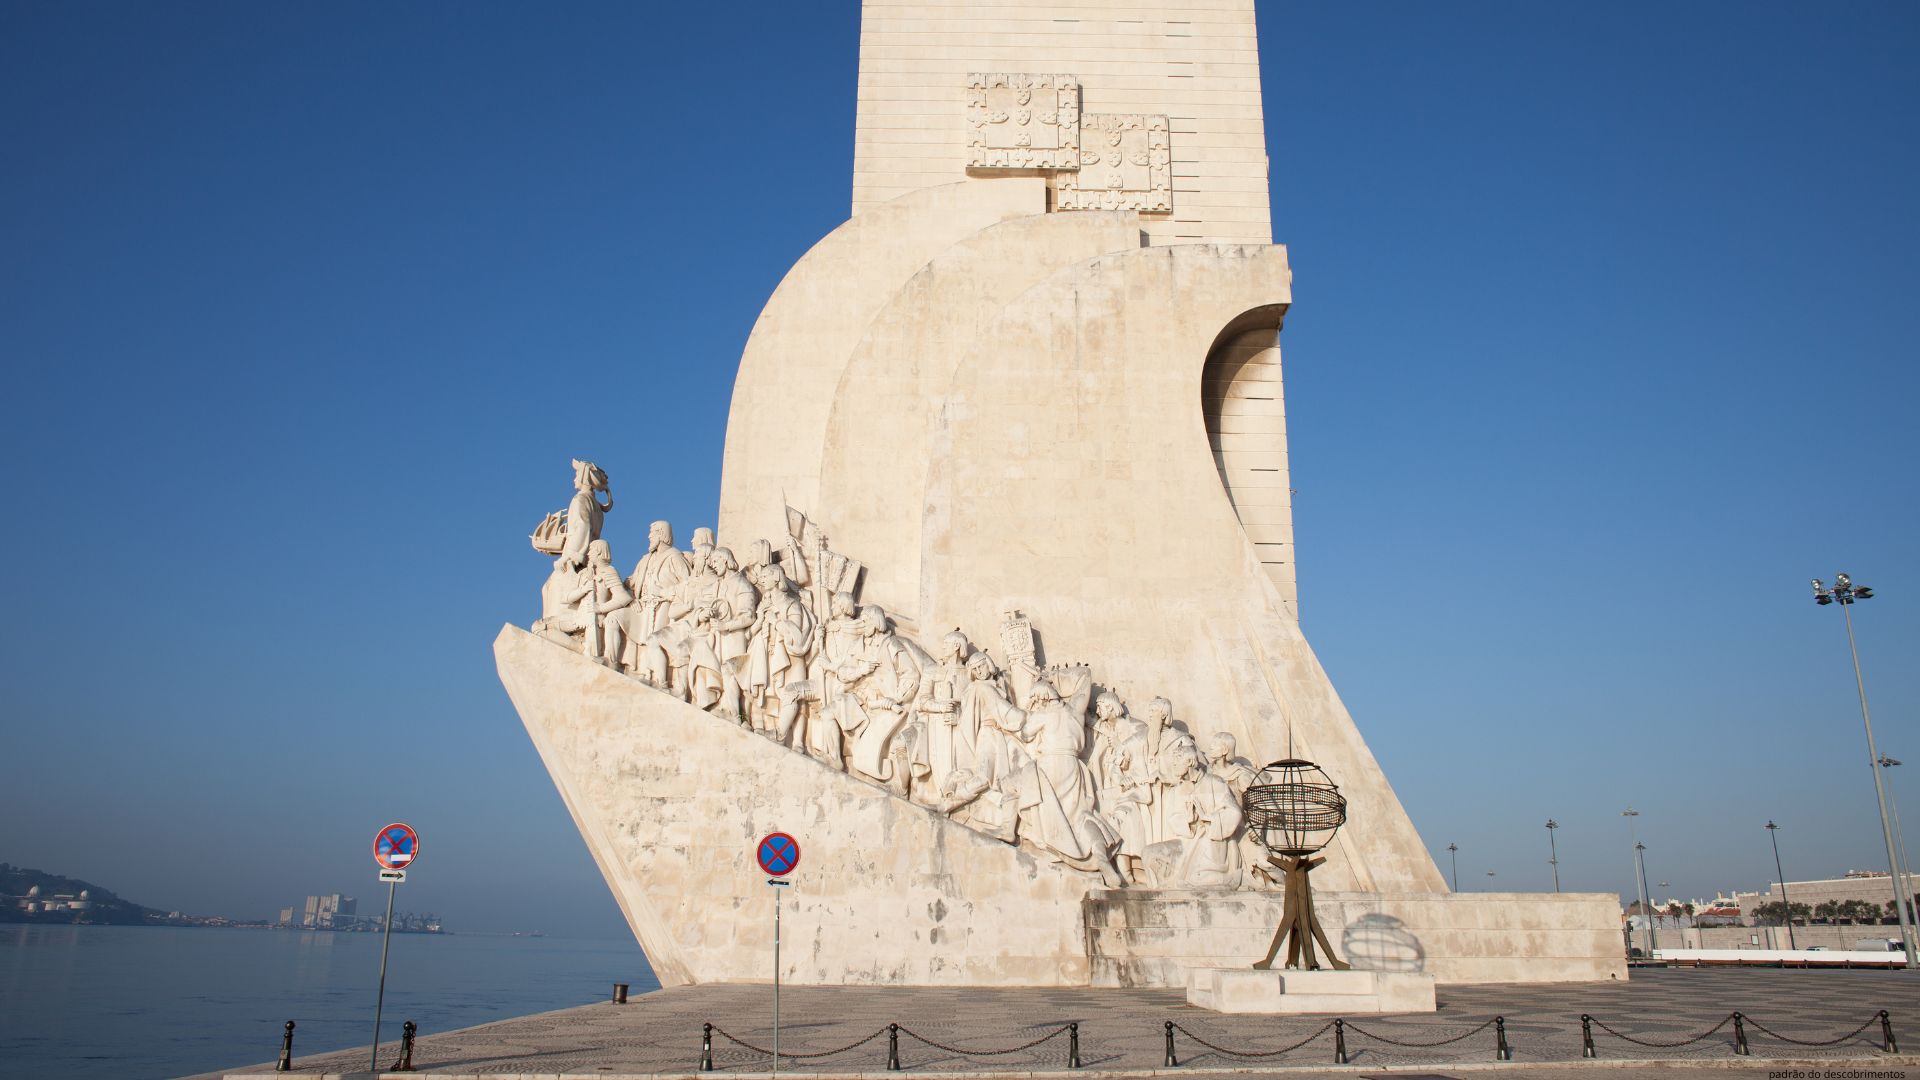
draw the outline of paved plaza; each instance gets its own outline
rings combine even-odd
[[[1442,986],[1437,1013],[1359,1018],[1344,1029],[1349,1066],[1337,1069],[1331,1017],[1232,1017],[1189,1007],[1178,991],[1158,990],[801,987],[782,989],[781,1071],[821,1076],[888,1075],[888,1024],[899,1024],[899,1061],[903,1071],[977,1076],[1266,1074],[1447,1076],[1495,1070],[1507,1076],[1653,1076],[1682,1067],[1713,1069],[1715,1075],[1844,1078],[1920,1075],[1920,977],[1894,971],[1723,969],[1637,969],[1628,983]],[[710,985],[658,991],[621,1004],[597,1004],[443,1033],[421,1033],[413,1058],[418,1070],[444,1076],[694,1076],[699,1071],[702,1024],[714,1023],[713,1067],[722,1076],[770,1072],[772,988],[764,985]],[[365,1069],[367,1050],[296,1057],[296,1074],[343,1073]],[[1906,1054],[1885,1054],[1877,1013],[1885,1009]],[[1513,1060],[1496,1064],[1494,1016],[1503,1016]],[[1592,1015],[1597,1061],[1582,1061],[1581,1013]],[[1738,1057],[1730,1012],[1742,1012],[1752,1057]],[[1081,1069],[1069,1072],[1069,1023],[1079,1024]],[[1165,1068],[1165,1023],[1174,1021],[1177,1068]],[[212,1076],[271,1075],[272,1062]],[[263,1045],[272,1046],[278,1032],[262,1032]],[[383,1067],[396,1055],[383,1048]]]

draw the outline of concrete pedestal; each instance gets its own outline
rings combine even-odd
[[[1187,992],[1188,1004],[1224,1013],[1291,1014],[1316,1013],[1343,1015],[1382,1013],[1435,1012],[1435,977],[1423,973],[1323,970],[1258,970],[1247,968],[1209,968],[1190,971]]]

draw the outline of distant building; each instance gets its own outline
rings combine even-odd
[[[93,908],[90,891],[83,889],[77,894],[62,894],[44,895],[40,885],[30,886],[25,896],[5,898],[10,903],[29,914],[60,912],[85,913]]]
[[[357,899],[336,894],[309,896],[306,900],[300,925],[307,928],[322,929],[332,928],[336,916],[353,916],[357,909]],[[286,910],[290,923],[291,909]]]
[[[1822,905],[1861,901],[1871,906],[1880,920],[1890,922],[1896,918],[1890,906],[1894,893],[1891,874],[1875,871],[1848,871],[1843,878],[1785,882],[1785,899],[1796,906],[1803,905],[1815,912],[1814,921],[1829,921],[1816,914]],[[1751,922],[1756,907],[1782,900],[1779,883],[1773,883],[1765,892],[1736,892],[1734,896],[1744,921]],[[1920,877],[1908,874],[1904,894],[1911,904],[1913,896],[1920,893]]]
[[[294,922],[294,907],[280,909],[277,925],[284,926],[291,926]]]

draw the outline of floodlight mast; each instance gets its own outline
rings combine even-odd
[[[1888,812],[1880,755],[1875,744],[1856,640],[1851,621],[1851,608],[1856,601],[1870,599],[1875,595],[1870,587],[1856,584],[1845,571],[1835,574],[1835,584],[1828,589],[1818,577],[1811,581],[1815,603],[1821,606],[1840,604],[1843,613],[1869,752],[1869,757],[1892,881],[1896,915],[1901,931],[1906,970],[1910,973],[1920,972],[1920,956],[1917,952],[1912,918],[1909,913],[1911,898],[1910,882],[1904,880]]]
[[[1549,862],[1552,868],[1554,885],[1554,891],[1558,894],[1561,890],[1558,874],[1557,845],[1555,841],[1555,831],[1560,826],[1556,820],[1549,818],[1544,825],[1549,832],[1550,844],[1550,857]]]

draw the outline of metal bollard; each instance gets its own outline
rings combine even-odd
[[[1337,1064],[1348,1064],[1348,1057],[1344,1035],[1344,1019],[1337,1018],[1333,1021],[1336,1039],[1335,1060]]]
[[[1887,1010],[1880,1010],[1879,1015],[1883,1037],[1883,1050],[1888,1053],[1899,1053],[1898,1047],[1891,1027],[1889,1014]]]
[[[416,1071],[412,1062],[417,1026],[414,1021],[408,1020],[403,1025],[403,1033],[399,1057],[388,1071],[397,1072],[409,1072]]]
[[[1582,1058],[1597,1058],[1592,1035],[1592,1017],[1587,1014],[1581,1014],[1583,1048],[1582,1046]]]
[[[290,1072],[292,1068],[292,1050],[295,1021],[289,1019],[285,1024],[281,1054],[275,1071],[282,1072]],[[1883,1028],[1885,1015],[1883,1010]]]
[[[1496,1060],[1512,1060],[1512,1055],[1510,1046],[1507,1040],[1503,1016],[1496,1016],[1494,1020],[1497,1040],[1496,1047]]]
[[[888,1062],[887,1067],[889,1071],[897,1071],[901,1069],[898,1050],[898,1035],[899,1025],[891,1022],[888,1027],[889,1038]]]
[[[700,1064],[700,1071],[714,1071],[712,1055],[712,1040],[713,1024],[704,1022],[703,1027],[702,1054]]]
[[[1178,1062],[1175,1052],[1174,1035],[1174,1025],[1173,1021],[1166,1021],[1165,1026],[1165,1067],[1178,1067]]]
[[[1735,1040],[1735,1055],[1751,1055],[1748,1045],[1744,1025],[1744,1018],[1741,1012],[1736,1011],[1731,1014],[1734,1026]]]
[[[1077,1069],[1081,1067],[1078,1026],[1077,1022],[1070,1022],[1069,1027],[1069,1068]]]
[[[613,990],[612,1003],[617,1004],[626,1004],[628,999],[628,994],[629,984],[617,982],[613,984]]]

